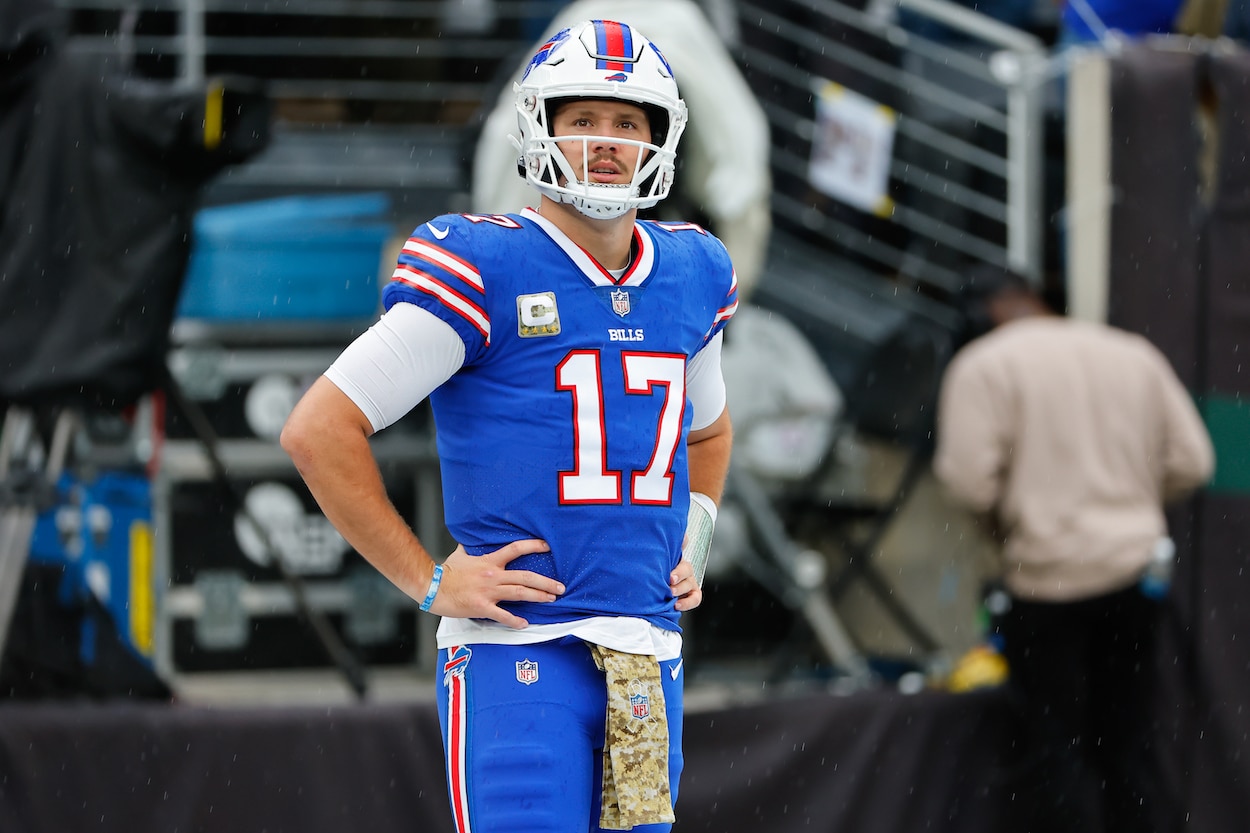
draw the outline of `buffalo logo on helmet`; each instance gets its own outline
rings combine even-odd
[[[542,64],[549,58],[551,54],[561,43],[569,38],[571,32],[571,28],[565,28],[554,35],[545,43],[539,48],[528,64],[522,75],[522,79],[526,78],[534,68]]]

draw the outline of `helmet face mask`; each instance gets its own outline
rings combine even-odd
[[[532,58],[520,82],[514,87],[520,137],[510,137],[520,153],[519,172],[546,197],[571,205],[594,219],[612,219],[632,209],[652,207],[668,194],[673,184],[676,149],[688,117],[670,68],[658,49],[636,30],[620,22],[595,20],[581,23],[555,34]],[[646,110],[652,129],[652,141],[612,138],[632,155],[630,148],[639,148],[640,161],[629,184],[591,183],[586,167],[593,135],[552,135],[552,120],[559,105],[569,99],[593,99],[630,102]],[[580,165],[571,164],[556,142],[582,142]]]

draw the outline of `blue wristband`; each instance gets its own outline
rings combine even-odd
[[[434,567],[428,591],[424,599],[419,605],[419,609],[423,612],[428,612],[436,597],[441,581],[443,573],[443,565],[439,564]]]

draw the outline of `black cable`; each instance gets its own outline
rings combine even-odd
[[[309,603],[302,579],[290,570],[265,529],[251,512],[237,483],[230,478],[218,450],[218,436],[201,407],[188,397],[172,374],[166,370],[165,387],[174,403],[187,419],[203,446],[215,480],[224,487],[235,511],[239,513],[251,527],[281,578],[292,594],[297,611],[308,624],[329,658],[335,665],[358,698],[362,700],[366,697],[368,684],[364,671],[355,655],[350,651],[324,615]]]

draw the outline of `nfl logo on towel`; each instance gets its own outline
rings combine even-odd
[[[527,685],[535,683],[539,679],[538,662],[526,659],[521,661],[516,662],[516,679],[520,682]]]
[[[650,714],[650,710],[649,695],[642,693],[635,693],[630,696],[633,717],[637,719],[644,720],[648,718]]]
[[[622,317],[628,314],[631,308],[629,293],[623,290],[615,290],[610,293],[612,308],[615,313]]]

